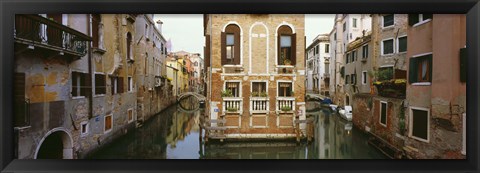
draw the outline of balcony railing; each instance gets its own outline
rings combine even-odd
[[[268,97],[250,97],[250,113],[267,113],[269,110],[269,101]]]
[[[243,111],[243,98],[239,97],[223,97],[223,103],[222,105],[223,109],[223,113],[240,113],[240,115]]]
[[[280,111],[287,112],[294,111],[295,109],[295,98],[293,97],[277,97],[276,106],[276,111]]]
[[[29,104],[30,106],[30,101],[27,99],[21,98],[17,98],[16,100],[15,98],[14,113],[15,116],[14,121],[14,126],[17,127],[21,127],[30,126],[30,109]]]
[[[84,56],[87,52],[87,45],[92,39],[92,38],[76,30],[35,14],[17,14],[15,17],[15,24],[14,37],[16,42],[28,45],[36,46],[45,48],[70,54],[75,56],[80,57]]]

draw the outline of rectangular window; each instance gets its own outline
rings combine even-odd
[[[382,41],[382,55],[392,54],[394,49],[393,44],[394,46],[393,41],[394,43],[393,39],[390,39]]]
[[[353,50],[351,53],[351,60],[352,62],[356,61],[357,57],[357,53],[356,50]]]
[[[280,54],[281,60],[283,59],[283,61],[284,62],[280,61],[279,65],[287,65],[289,60],[291,65],[292,63],[291,53],[291,49],[292,37],[290,36],[283,36],[283,35],[279,38],[281,38],[280,47]]]
[[[113,126],[113,117],[111,113],[110,115],[106,115],[104,121],[104,133],[107,133],[111,131]]]
[[[365,58],[363,59],[368,58],[368,45],[366,45],[362,47],[362,58]]]
[[[225,88],[226,90],[230,90],[232,93],[233,97],[240,97],[240,82],[226,82]]]
[[[409,69],[408,74],[409,72],[409,81],[410,83],[421,82],[431,82],[432,76],[432,56],[430,53],[429,55],[419,56],[421,57],[410,58]]]
[[[353,24],[352,22],[353,28],[357,28],[357,19],[355,18],[353,18]]]
[[[387,102],[385,102],[381,101],[380,104],[380,118],[379,120],[380,124],[385,125],[383,126],[387,126]]]
[[[128,117],[128,121],[129,123],[133,121],[134,120],[133,109],[128,109],[127,112]]]
[[[278,96],[281,97],[289,97],[293,96],[292,91],[292,83],[290,82],[279,82],[278,85],[279,85],[278,88]]]
[[[125,92],[123,90],[123,77],[111,77],[111,85],[112,83],[111,87],[112,95],[115,94],[121,93]]]
[[[350,76],[351,75],[346,75],[345,80],[345,84],[349,84]]]
[[[398,38],[398,52],[406,52],[407,50],[407,36],[402,37]]]
[[[128,82],[127,80],[128,84],[128,92],[134,91],[133,90],[133,82],[132,77],[127,77]]]
[[[345,33],[346,29],[346,23],[343,23],[343,30]]]
[[[394,24],[394,15],[392,14],[387,15],[383,16],[383,25],[384,29],[386,27],[393,26]]]
[[[417,109],[411,108],[411,112],[410,125],[410,136],[421,141],[428,142],[429,138],[428,136],[429,120],[429,113],[428,109]]]
[[[229,63],[233,63],[234,55],[234,48],[235,50],[234,44],[235,40],[234,39],[234,34],[226,34],[226,54],[227,62]]]
[[[325,53],[329,53],[329,44],[325,44]]]
[[[323,73],[329,74],[329,63],[325,63],[325,72]]]
[[[408,21],[410,26],[412,26],[418,23],[425,23],[426,21],[427,20],[432,19],[433,15],[431,14],[409,14],[409,16],[407,17],[409,17]]]
[[[363,71],[362,74],[362,84],[365,84],[363,85],[367,84],[367,71]]]
[[[318,44],[315,48],[315,54],[319,54],[319,46]]]
[[[350,53],[347,53],[346,56],[346,64],[348,64],[350,59]]]
[[[337,34],[335,32],[334,34],[334,40],[338,39],[337,38]]]
[[[252,93],[254,93],[259,94],[255,96],[259,96],[263,93],[266,94],[266,82],[252,82]]]
[[[77,72],[72,71],[72,89],[71,91],[72,97],[86,96],[87,94],[87,90],[85,89],[89,88],[86,86],[87,75],[89,74]]]
[[[95,94],[97,95],[106,94],[106,78],[104,74],[95,74]]]
[[[89,125],[87,121],[83,122],[81,124],[81,136],[83,136],[87,134],[88,134],[89,129]]]

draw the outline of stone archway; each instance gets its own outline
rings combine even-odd
[[[73,159],[73,141],[71,135],[66,131],[60,128],[55,128],[48,132],[42,139],[37,147],[34,159]]]

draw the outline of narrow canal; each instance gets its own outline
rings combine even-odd
[[[319,109],[319,104],[315,102],[307,103],[307,105],[311,111],[307,112],[315,117],[315,140],[309,144],[304,143],[298,144],[294,142],[248,142],[210,143],[206,145],[199,140],[199,127],[200,117],[204,111],[202,108],[194,112],[182,112],[181,108],[177,105],[173,106],[158,114],[139,128],[119,138],[100,150],[90,156],[91,159],[383,159],[387,158],[383,154],[367,144],[367,136],[359,130],[353,127],[352,123],[343,119],[336,114],[331,112],[327,109]]]

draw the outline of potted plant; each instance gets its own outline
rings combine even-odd
[[[290,106],[283,106],[282,108],[281,106],[281,111],[291,111],[292,110]]]
[[[237,110],[237,108],[233,107],[228,107],[225,109],[229,112],[236,112]]]
[[[268,97],[268,96],[267,92],[263,91],[258,95],[261,97]]]
[[[291,65],[291,60],[287,59],[284,60],[284,65]]]
[[[231,90],[227,89],[227,90],[222,91],[221,96],[224,97],[233,97],[233,94]]]
[[[258,97],[259,96],[259,92],[252,92],[251,95],[253,97]]]

